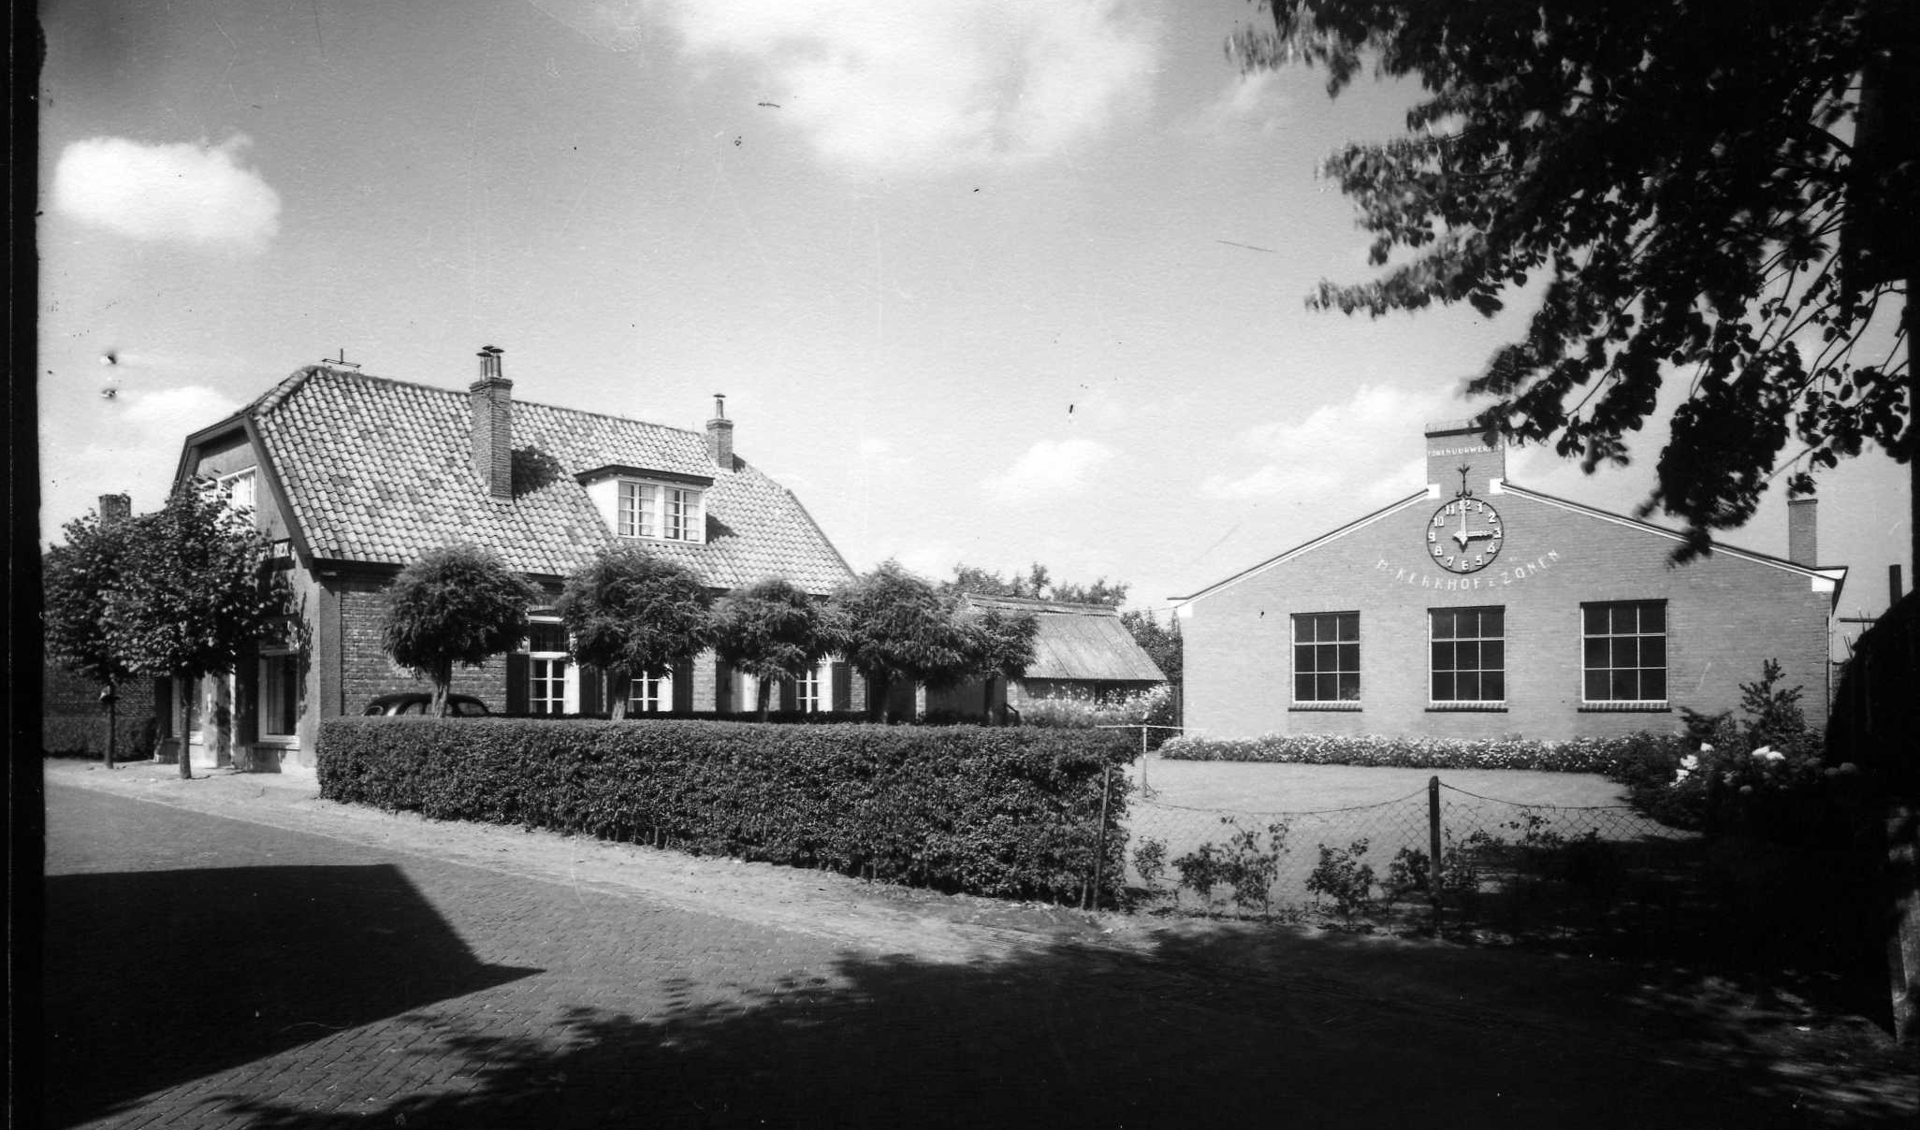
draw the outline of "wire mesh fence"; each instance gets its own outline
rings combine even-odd
[[[1127,884],[1139,901],[1196,912],[1293,917],[1314,913],[1355,923],[1494,932],[1518,937],[1639,937],[1687,929],[1688,909],[1696,907],[1702,846],[1697,836],[1667,827],[1625,805],[1574,807],[1512,801],[1455,788],[1434,777],[1426,788],[1378,804],[1310,811],[1229,810],[1172,804],[1146,784],[1131,799],[1125,819]]]

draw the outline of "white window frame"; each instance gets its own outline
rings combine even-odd
[[[528,661],[527,709],[530,714],[565,714],[578,712],[577,670],[565,650],[533,650],[531,636],[526,642]],[[556,617],[534,616],[529,618],[531,626],[560,628],[562,622]],[[558,664],[559,699],[537,693],[544,684],[550,688],[555,681],[554,668]],[[542,710],[539,706],[551,703],[558,709]]]
[[[627,710],[628,714],[656,712],[667,712],[673,709],[673,678],[669,675],[661,677],[635,676],[629,680],[627,692]]]
[[[796,680],[796,709],[802,713],[812,713],[831,710],[831,665],[823,661]]]
[[[1504,605],[1428,608],[1428,663],[1427,678],[1429,711],[1446,711],[1503,710],[1508,706],[1505,692],[1507,688],[1506,618]],[[1433,657],[1436,644],[1444,643],[1454,644],[1461,641],[1472,642],[1482,646],[1490,642],[1499,643],[1501,651],[1501,661],[1497,667],[1484,666],[1484,650],[1481,665],[1466,670],[1483,677],[1490,672],[1497,672],[1501,678],[1502,697],[1495,698],[1462,699],[1458,698],[1442,699],[1433,695],[1433,681],[1436,671]],[[1468,612],[1498,611],[1501,615],[1501,630],[1498,636],[1479,635],[1450,637],[1444,641],[1434,633],[1435,615]],[[1456,667],[1450,669],[1453,674],[1459,674],[1464,669]]]
[[[229,508],[237,513],[243,510],[250,516],[257,516],[257,468],[250,467],[215,478],[215,484]],[[245,500],[241,501],[238,497],[244,485]]]
[[[614,496],[614,532],[621,538],[704,544],[705,527],[705,490],[684,484],[628,477],[617,478]]]

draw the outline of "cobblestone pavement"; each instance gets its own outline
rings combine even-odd
[[[506,829],[440,824],[319,801],[308,779],[221,775],[184,782],[146,764],[113,772],[48,762],[46,1106],[50,1126],[517,1127],[732,1125],[1199,1125],[1242,1119],[1299,1126],[1768,1126],[1910,1122],[1912,1078],[1868,1032],[1807,1044],[1786,1005],[1758,1010],[1729,990],[1593,963],[1198,923],[1171,925],[874,888],[850,879]]]

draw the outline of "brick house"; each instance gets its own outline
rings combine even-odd
[[[1167,678],[1120,620],[1118,609],[1111,606],[968,594],[961,599],[968,608],[1031,615],[1036,618],[1035,661],[1020,680],[995,679],[991,703],[986,697],[988,689],[982,680],[971,680],[951,688],[925,691],[927,712],[999,717],[1007,706],[1019,710],[1038,697],[1083,697],[1102,700],[1147,689],[1165,682]]]
[[[1679,728],[1682,707],[1708,713],[1738,708],[1740,683],[1758,679],[1768,658],[1783,664],[1786,686],[1801,685],[1808,724],[1822,729],[1827,715],[1829,624],[1847,570],[1817,565],[1814,500],[1790,504],[1789,560],[1718,544],[1710,555],[1676,567],[1668,562],[1682,535],[1642,521],[1539,493],[1506,481],[1505,450],[1462,423],[1427,429],[1427,488],[1191,594],[1177,606],[1186,647],[1185,702],[1188,729],[1225,737],[1284,732],[1560,739]]]
[[[606,709],[609,694],[627,694],[630,711],[749,710],[756,698],[752,680],[705,654],[670,677],[613,688],[605,675],[568,662],[564,632],[551,606],[566,575],[618,538],[689,566],[715,594],[770,576],[783,576],[811,594],[824,595],[852,576],[848,566],[794,495],[734,453],[733,428],[720,397],[703,433],[615,416],[514,400],[498,348],[480,352],[480,377],[465,391],[401,382],[323,364],[302,368],[232,416],[187,437],[174,481],[209,480],[252,512],[288,579],[300,616],[285,640],[265,641],[229,676],[161,690],[162,753],[173,757],[184,739],[196,764],[311,769],[320,719],[358,714],[378,695],[430,686],[386,657],[379,640],[384,591],[398,571],[428,550],[463,542],[492,549],[546,594],[523,648],[474,668],[455,668],[452,691],[481,698],[495,713],[593,713]],[[791,709],[863,709],[866,693],[844,664],[828,662],[805,680],[782,687],[777,703]]]

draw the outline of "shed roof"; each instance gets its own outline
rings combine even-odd
[[[1014,597],[991,597],[967,593],[964,599],[970,607],[1034,614],[1038,628],[1035,646],[1035,662],[1027,668],[1026,679],[1164,682],[1166,677],[1121,621],[1118,610],[1110,606],[1056,602]]]

